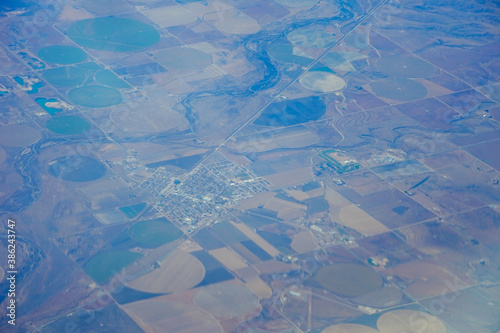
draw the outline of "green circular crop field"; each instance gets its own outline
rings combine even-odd
[[[76,155],[70,155],[66,156],[62,156],[50,162],[48,166],[49,173],[53,176],[64,181],[77,182],[86,182],[96,180],[104,176],[107,170],[105,166],[99,161],[91,157]]]
[[[122,99],[121,93],[117,90],[113,88],[97,85],[90,85],[72,89],[68,93],[68,98],[73,102],[79,105],[88,107],[97,108],[105,107],[115,105],[121,103]]]
[[[51,63],[67,65],[81,62],[87,59],[87,54],[82,50],[76,47],[64,45],[53,45],[42,48],[38,53],[39,57],[46,62]]]
[[[182,236],[182,232],[169,221],[164,218],[160,218],[152,220],[140,221],[132,225],[128,230],[128,234],[131,239],[139,243],[140,246],[146,248],[154,248],[166,243],[171,242]]]
[[[395,78],[387,78],[376,81],[370,84],[372,91],[377,95],[381,97],[388,98],[393,100],[404,101],[412,101],[427,97],[428,91],[426,87],[420,83],[412,79],[402,78]]]
[[[160,40],[160,34],[154,27],[140,21],[130,19],[115,17],[101,17],[78,21],[71,25],[68,29],[67,33],[68,37],[81,46],[93,49],[118,52],[125,52],[138,51],[148,47],[156,43]]]
[[[49,83],[59,86],[67,87],[71,87],[76,86],[81,84],[85,81],[86,77],[86,71],[80,68],[71,66],[66,66],[45,70],[42,75]]]
[[[46,123],[46,127],[50,130],[56,133],[69,135],[76,134],[80,134],[85,132],[89,130],[91,126],[89,122],[81,117],[75,116],[62,116],[58,117],[54,117],[49,119]]]

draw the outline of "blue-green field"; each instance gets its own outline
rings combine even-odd
[[[46,62],[50,63],[67,65],[81,62],[87,59],[87,54],[79,48],[73,46],[61,45],[53,45],[42,48],[38,53],[39,57]]]
[[[49,119],[46,123],[46,127],[50,130],[56,133],[68,135],[79,134],[83,133],[89,130],[91,126],[89,122],[81,117],[75,116],[59,116],[61,117],[56,117]]]
[[[393,77],[395,78],[387,78],[376,81],[370,84],[372,91],[377,95],[381,97],[388,98],[393,100],[402,101],[411,101],[420,99],[426,97],[428,93],[428,91],[426,87],[420,83],[412,79]]]
[[[68,93],[68,97],[72,102],[77,104],[83,106],[94,108],[98,108],[110,106],[115,105],[121,103],[122,99],[121,93],[116,89],[104,86],[96,85],[90,85],[72,89]]]
[[[138,51],[146,48],[158,42],[161,36],[155,28],[145,23],[136,20],[116,17],[101,17],[78,21],[69,27],[67,33],[68,37],[81,46],[93,49],[117,52],[123,52]]]
[[[253,122],[258,125],[271,126],[287,126],[299,124],[307,122],[311,120],[316,120],[323,116],[326,111],[326,106],[323,100],[316,96],[308,97],[274,103],[268,106],[264,112]]]
[[[86,156],[74,155],[67,156],[62,156],[50,162],[48,166],[49,173],[53,176],[62,180],[73,182],[86,182],[96,180],[105,175],[106,171],[106,167],[98,160]]]

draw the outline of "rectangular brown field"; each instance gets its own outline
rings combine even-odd
[[[325,197],[329,202],[331,206],[330,211],[330,216],[332,220],[355,230],[367,236],[373,235],[385,232],[390,231],[388,228],[369,215],[357,206],[348,200],[340,194],[329,188],[327,188]]]
[[[243,200],[239,201],[239,207],[237,207],[241,210],[245,210],[253,208],[257,208],[260,205],[264,205],[276,195],[276,193],[268,191],[267,192],[263,192],[256,194],[250,198]]]
[[[242,268],[247,267],[247,265],[240,256],[233,251],[228,248],[220,248],[208,252],[218,260],[230,270],[236,270]]]
[[[291,195],[296,199],[300,201],[308,199],[317,197],[323,195],[324,191],[322,187],[320,187],[310,191],[304,192],[300,190],[288,190],[287,192]]]
[[[278,217],[286,221],[299,218],[305,217],[305,213],[307,209],[307,206],[303,204],[286,200],[281,199],[274,197],[264,205],[264,208],[274,211],[278,213]]]
[[[120,179],[110,179],[106,180],[103,180],[99,182],[79,189],[83,194],[90,197],[97,194],[105,192],[110,192],[114,190],[122,189],[126,189],[129,187]]]
[[[307,207],[303,204],[298,203],[285,200],[274,197],[270,200],[268,201],[264,207],[265,208],[278,212],[292,208],[299,209],[307,209]]]
[[[254,276],[246,280],[246,286],[256,294],[259,298],[264,299],[270,298],[272,294],[272,291],[270,287],[263,281],[257,276]]]
[[[175,151],[170,154],[165,155],[165,152],[145,157],[142,157],[141,160],[144,164],[148,164],[158,162],[178,159],[184,157],[199,155],[204,153],[208,150],[206,149],[197,149],[190,151],[186,151],[184,148],[185,154],[184,151],[181,155],[180,152],[175,152]]]
[[[283,130],[270,131],[260,134],[253,134],[237,138],[235,145],[238,149],[248,152],[259,152],[268,151],[281,148],[300,148],[309,146],[320,142],[320,138],[312,132],[303,128],[299,128],[291,130],[289,129]]]
[[[301,168],[295,169],[273,174],[264,177],[272,184],[273,188],[279,188],[287,186],[295,185],[307,182],[314,178],[311,167],[305,167]]]
[[[282,273],[287,272],[292,270],[297,267],[291,264],[287,264],[276,260],[268,260],[270,261],[262,262],[259,264],[254,266],[260,273],[261,274],[271,274]]]
[[[237,228],[249,238],[264,250],[270,255],[274,257],[278,256],[280,252],[273,246],[256,233],[249,227],[246,225],[242,223],[236,223],[232,221],[231,220],[231,224]]]
[[[278,217],[286,221],[288,221],[296,219],[303,218],[306,216],[306,212],[304,210],[294,209],[296,208],[291,208],[289,209],[281,210],[279,213]]]

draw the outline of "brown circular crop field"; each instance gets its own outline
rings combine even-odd
[[[377,330],[367,326],[358,324],[336,324],[338,325],[333,325],[328,327],[323,330],[322,329],[322,333],[378,333],[378,331]]]
[[[405,309],[403,310],[396,310],[385,313],[377,319],[377,326],[380,333],[398,333],[402,332],[411,333],[446,333],[446,328],[442,321],[436,317],[421,311]]]
[[[396,287],[392,286],[388,286],[368,294],[357,297],[351,300],[357,303],[367,306],[379,308],[386,308],[390,306],[394,306],[400,303],[403,295],[400,289]]]

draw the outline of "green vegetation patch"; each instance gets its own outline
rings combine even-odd
[[[243,241],[248,240],[248,237],[246,236],[239,230],[230,223],[228,222],[221,222],[213,225],[212,230],[213,234],[217,235],[222,241],[229,245]]]
[[[316,96],[313,96],[291,100],[287,100],[270,104],[258,118],[253,122],[257,125],[272,126],[287,126],[299,124],[318,119],[326,113],[326,106],[323,100]]]
[[[332,52],[325,55],[321,60],[322,62],[330,68],[335,70],[348,71],[353,71],[356,69],[351,65],[351,61],[359,60],[360,59],[367,58],[367,56],[359,53],[350,52],[344,51],[346,52]]]
[[[61,117],[56,117],[49,119],[46,123],[46,127],[50,130],[56,133],[69,135],[76,134],[80,134],[85,132],[89,130],[91,126],[89,122],[81,117],[75,116],[59,116]]]
[[[116,17],[101,17],[78,21],[69,27],[67,33],[68,37],[81,46],[93,49],[120,52],[125,52],[138,51],[148,47],[158,42],[161,36],[155,28],[145,23],[136,20]]]
[[[116,89],[98,85],[90,85],[72,89],[68,93],[68,98],[73,102],[79,105],[88,107],[97,108],[105,107],[115,105],[121,103],[122,99],[121,93]]]
[[[134,224],[128,229],[128,234],[130,238],[138,243],[141,247],[148,248],[154,248],[166,243],[174,241],[182,236],[182,232],[169,221],[164,218],[157,218],[159,219],[140,221]]]
[[[127,217],[132,218],[136,217],[146,206],[146,203],[144,202],[142,203],[140,203],[128,206],[121,207],[119,208],[121,212],[123,212]]]
[[[51,63],[67,65],[81,62],[87,59],[87,55],[84,51],[79,48],[71,46],[63,45],[52,45],[42,48],[38,53],[39,57],[46,62]]]
[[[327,211],[330,207],[329,203],[328,202],[324,197],[325,196],[319,196],[321,197],[317,197],[309,199],[304,200],[304,203],[306,203],[308,208],[307,212],[309,216],[310,215],[317,214],[317,213]]]
[[[376,81],[370,84],[372,91],[378,96],[394,100],[401,101],[412,101],[424,98],[427,96],[428,92],[427,88],[420,83],[412,79],[393,77],[395,78],[387,78]]]
[[[323,267],[317,271],[314,277],[315,281],[324,288],[341,295],[352,297],[364,295],[379,289],[382,285],[383,281],[381,277],[373,270],[366,266],[349,263],[339,263]]]
[[[67,87],[71,87],[75,86],[80,85],[85,81],[86,77],[86,71],[81,68],[76,67],[72,66],[65,66],[61,67],[45,70],[42,75],[48,82],[57,86]]]
[[[84,271],[98,283],[101,284],[106,282],[117,273],[134,262],[142,256],[142,254],[126,251],[105,251],[107,252],[102,252],[93,257],[84,267]]]
[[[51,161],[48,166],[48,170],[51,175],[61,180],[75,182],[86,182],[96,180],[105,175],[107,168],[99,161],[91,157],[76,155],[69,155],[67,156],[63,156]]]
[[[69,87],[73,87],[85,84],[86,85],[102,85],[114,88],[130,88],[130,85],[111,71],[106,69],[102,69],[99,65],[93,62],[88,62],[70,66],[64,66],[47,70],[43,72],[43,77],[49,82],[58,86]]]
[[[260,236],[284,254],[288,255],[294,251],[291,248],[292,239],[290,237],[283,233],[276,233],[262,230],[257,232]]]
[[[313,59],[306,57],[297,55],[293,53],[293,46],[289,44],[281,43],[273,43],[267,51],[270,56],[276,60],[281,62],[288,63],[296,64],[304,67],[309,65],[313,60]]]
[[[321,184],[319,182],[313,181],[303,185],[301,190],[304,192],[307,192],[321,187]]]

